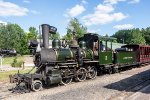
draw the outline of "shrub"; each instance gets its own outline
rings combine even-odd
[[[17,58],[16,56],[13,60],[13,62],[11,64],[12,67],[22,67],[23,63],[23,61],[21,60],[17,60]]]

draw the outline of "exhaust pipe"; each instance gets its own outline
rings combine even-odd
[[[52,34],[56,34],[57,28],[56,28],[53,26],[51,26],[47,24],[43,24],[41,25],[42,29],[42,33],[43,43],[43,47],[45,48],[49,48],[49,35],[50,37],[49,33]]]
[[[45,48],[49,48],[49,29],[50,25],[46,24],[42,24],[41,26],[42,28],[42,32],[43,44],[44,49]]]

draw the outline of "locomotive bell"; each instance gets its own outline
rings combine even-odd
[[[52,48],[58,49],[59,47],[60,49],[61,44],[60,40],[56,39],[55,38],[52,42]]]
[[[71,44],[69,46],[70,48],[79,47],[78,42],[77,44],[77,40],[73,39],[71,42]]]
[[[85,41],[81,41],[80,40],[79,45],[81,49],[85,49],[86,47],[86,45]]]

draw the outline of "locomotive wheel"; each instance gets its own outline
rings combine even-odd
[[[113,73],[119,73],[119,69],[118,68],[114,68],[114,66],[112,70],[113,70]]]
[[[88,66],[88,71],[87,76],[89,79],[93,79],[96,78],[97,74],[97,69],[93,66]]]
[[[43,88],[42,83],[40,80],[37,80],[33,81],[31,85],[31,89],[36,92],[37,91],[39,91]]]
[[[113,69],[111,68],[112,67],[108,68],[108,74],[112,74],[113,73]]]
[[[75,80],[81,82],[85,80],[86,80],[87,74],[87,70],[86,69],[82,67],[83,68],[79,68],[77,71],[77,74]]]
[[[67,85],[71,83],[72,82],[72,78],[73,77],[69,76],[71,72],[69,69],[64,69],[66,70],[62,70],[62,78],[60,84],[65,85]]]
[[[63,85],[67,85],[71,83],[72,81],[72,77],[67,77],[69,78],[62,78],[61,83]]]

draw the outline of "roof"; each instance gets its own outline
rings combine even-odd
[[[136,48],[142,47],[146,47],[150,48],[150,46],[148,45],[144,45],[132,44],[127,44],[129,45],[125,45],[121,47],[138,47]]]
[[[125,45],[127,44],[116,43],[112,42],[112,50],[114,50],[118,48],[120,48]],[[107,43],[107,47],[110,48],[111,48],[111,42],[108,41]],[[105,41],[101,41],[103,42],[103,45],[105,45]]]
[[[93,33],[88,33],[83,35],[85,36],[83,37],[87,37],[91,38],[92,37],[96,39],[97,38],[99,38],[99,40],[104,41],[112,41],[117,39],[113,37],[101,36],[97,34]]]

